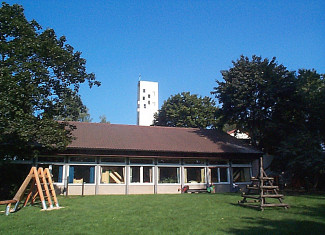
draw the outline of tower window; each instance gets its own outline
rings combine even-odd
[[[143,93],[147,92],[145,91],[147,90],[143,89]]]
[[[150,105],[150,99],[148,102],[148,105]]]
[[[146,104],[144,104],[144,108],[146,108]]]
[[[145,100],[145,96],[143,96],[143,100]]]
[[[148,94],[148,98],[150,98],[150,94]]]

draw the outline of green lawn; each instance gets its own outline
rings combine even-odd
[[[151,195],[93,196],[79,197],[81,196],[59,197],[59,202],[63,209],[50,211],[40,211],[40,206],[29,206],[7,216],[0,214],[0,234],[325,234],[325,195],[311,195],[287,196],[284,201],[290,204],[291,208],[287,210],[280,208],[270,208],[260,211],[254,209],[241,207],[236,204],[241,198],[239,194],[183,194],[181,195]],[[0,206],[0,210],[4,210],[4,206]]]

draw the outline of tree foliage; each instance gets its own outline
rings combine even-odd
[[[206,128],[215,127],[217,123],[217,108],[214,101],[208,97],[203,97],[196,95],[192,95],[188,92],[183,92],[170,97],[166,100],[157,114],[155,114],[154,123],[155,126],[185,127]]]
[[[16,4],[11,6],[3,2],[0,11],[0,131],[1,155],[6,157],[30,154],[34,154],[35,145],[49,149],[58,148],[64,148],[70,141],[69,129],[64,122],[56,122],[55,118],[60,117],[64,120],[69,118],[73,120],[77,119],[80,112],[84,107],[78,94],[80,84],[87,81],[89,86],[100,85],[94,74],[86,72],[86,61],[81,56],[81,52],[74,52],[74,48],[67,43],[64,35],[58,39],[53,29],[42,30],[41,26],[34,20],[28,21],[25,17],[22,6]]]
[[[324,76],[319,74],[314,70],[299,70],[298,73],[288,71],[283,65],[277,63],[275,58],[268,60],[254,55],[251,60],[247,57],[241,56],[237,61],[233,62],[233,67],[228,70],[221,71],[224,81],[217,81],[218,85],[212,93],[216,95],[221,105],[222,123],[235,124],[239,130],[249,133],[252,140],[252,144],[266,153],[276,155],[278,161],[276,161],[278,170],[289,170],[296,175],[303,176],[325,174],[325,162],[322,147],[324,143],[325,109],[325,89]]]
[[[272,129],[273,125],[272,118],[280,106],[284,105],[288,102],[288,98],[294,91],[293,83],[294,79],[293,73],[288,71],[283,65],[278,65],[274,58],[270,61],[257,56],[253,56],[251,61],[248,57],[241,56],[240,59],[233,63],[233,67],[228,70],[221,71],[224,81],[217,81],[218,85],[211,94],[215,94],[222,106],[222,121],[229,124],[236,124],[237,128],[241,131],[249,133],[252,140],[252,144],[257,147],[262,148],[267,147],[266,141],[268,129]]]

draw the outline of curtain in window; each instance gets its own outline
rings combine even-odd
[[[94,183],[94,177],[95,173],[94,175],[95,169],[95,167],[93,166],[91,167],[90,168],[90,182],[88,183]]]
[[[63,166],[59,166],[58,182],[62,183],[60,182],[62,182],[63,172]]]
[[[69,169],[69,183],[73,183],[74,175],[74,166],[70,166]]]

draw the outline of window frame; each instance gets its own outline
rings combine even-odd
[[[129,162],[129,168],[128,183],[131,185],[154,185],[154,175],[155,177],[154,170],[154,166],[155,166],[153,158],[130,158],[128,162]],[[132,170],[131,168],[133,167],[140,167],[139,176],[140,182],[132,182],[131,180]],[[152,182],[145,182],[143,181],[144,177],[144,167],[151,167],[151,176]],[[140,159],[151,160],[151,163],[132,163],[132,160],[142,160]]]
[[[126,185],[126,181],[128,177],[127,178],[126,171],[127,173],[126,169],[126,165],[122,165],[120,164],[118,165],[114,164],[116,165],[108,164],[101,164],[99,168],[99,185],[104,186],[108,186],[117,185],[121,186]],[[103,167],[121,167],[123,168],[124,178],[124,182],[120,184],[116,183],[102,183],[102,171]]]
[[[231,165],[232,171],[232,179],[233,183],[238,184],[246,184],[251,182],[252,172],[252,165],[251,163],[249,164],[233,164]],[[241,182],[235,182],[233,176],[234,178],[234,168],[249,168],[249,172],[250,176],[249,181]]]
[[[181,183],[181,165],[176,165],[168,164],[170,165],[165,164],[163,165],[157,165],[157,184],[160,185],[180,185]],[[175,183],[163,183],[159,182],[160,180],[160,168],[176,168],[177,180],[177,182]]]

